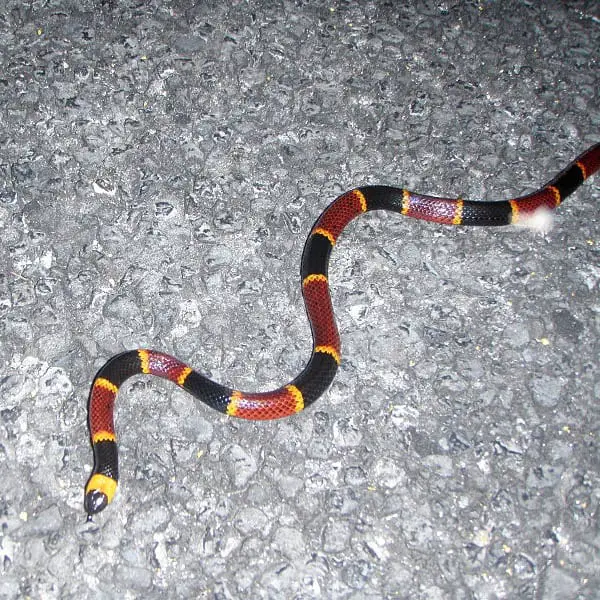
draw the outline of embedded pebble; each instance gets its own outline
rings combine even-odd
[[[575,598],[580,588],[577,580],[562,569],[551,566],[544,572],[543,591],[541,596],[542,600],[563,600],[567,598]]]
[[[520,322],[516,322],[508,325],[504,330],[503,335],[504,341],[514,348],[521,348],[530,342],[531,337],[527,328],[526,325]]]
[[[330,521],[327,525],[323,534],[323,548],[325,552],[332,553],[338,553],[344,551],[349,542],[351,534],[349,524],[345,521]]]
[[[426,468],[431,470],[436,476],[443,477],[452,477],[454,473],[453,462],[451,457],[443,455],[431,455],[423,458],[423,464]]]
[[[563,387],[565,382],[561,378],[542,375],[534,378],[533,383],[533,393],[535,401],[542,406],[549,408],[556,406],[560,401]]]
[[[250,452],[247,451],[238,445],[232,445],[227,448],[223,454],[224,465],[231,479],[234,486],[239,488],[246,485],[257,470],[257,466],[256,461]]]
[[[287,527],[279,527],[274,534],[274,546],[285,556],[293,560],[296,559],[300,559],[306,555],[306,548],[302,532],[298,529]]]

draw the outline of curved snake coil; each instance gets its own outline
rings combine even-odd
[[[588,178],[600,168],[600,144],[596,144],[585,152],[542,188],[530,194],[508,201],[475,201],[441,198],[417,194],[404,189],[384,186],[368,186],[357,188],[341,195],[326,208],[314,225],[305,244],[301,264],[301,274],[303,297],[313,336],[313,350],[309,361],[300,374],[287,384],[274,390],[260,393],[248,393],[226,387],[209,379],[176,358],[156,350],[141,349],[125,352],[110,359],[99,371],[94,379],[89,398],[89,426],[94,456],[94,467],[85,489],[84,506],[89,518],[104,509],[114,497],[118,479],[118,458],[113,416],[114,403],[119,389],[125,380],[134,375],[149,374],[170,380],[212,408],[227,415],[256,420],[275,419],[295,414],[311,404],[325,392],[334,378],[341,359],[341,343],[335,320],[328,286],[328,266],[330,254],[338,238],[348,223],[360,214],[374,210],[386,210],[423,220],[451,225],[496,226],[520,223],[542,210],[553,210]]]

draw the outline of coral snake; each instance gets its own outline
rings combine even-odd
[[[311,404],[325,392],[335,376],[341,357],[340,337],[335,322],[328,284],[328,266],[330,254],[338,238],[348,223],[360,214],[375,210],[385,210],[420,219],[449,225],[496,226],[522,223],[540,212],[554,209],[600,167],[600,144],[596,144],[585,152],[543,187],[532,193],[507,201],[473,201],[435,197],[417,194],[404,189],[377,185],[356,188],[340,196],[327,207],[315,223],[306,241],[301,262],[301,276],[303,296],[313,338],[313,350],[307,365],[292,381],[275,390],[259,393],[248,393],[226,387],[209,379],[176,358],[156,350],[142,349],[128,351],[113,357],[98,371],[92,385],[89,401],[89,427],[94,456],[94,467],[85,489],[84,506],[89,518],[104,509],[113,498],[117,487],[118,473],[117,445],[113,419],[114,403],[119,389],[125,380],[137,374],[150,374],[170,380],[209,406],[227,415],[256,420],[275,419],[296,413]]]

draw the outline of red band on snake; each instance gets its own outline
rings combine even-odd
[[[117,447],[113,416],[114,403],[120,387],[128,377],[140,374],[154,375],[173,382],[210,407],[232,416],[255,420],[276,419],[294,414],[311,404],[325,392],[335,376],[341,357],[340,337],[336,325],[329,291],[328,274],[329,257],[338,238],[349,222],[362,213],[375,210],[386,210],[423,220],[452,225],[496,226],[520,223],[541,210],[553,210],[588,178],[600,168],[600,144],[596,144],[585,152],[542,188],[528,195],[506,201],[473,201],[433,197],[414,193],[404,189],[385,186],[366,186],[349,191],[332,202],[316,221],[306,241],[301,262],[302,291],[313,338],[313,351],[303,371],[290,382],[275,390],[259,393],[246,393],[216,383],[172,356],[153,350],[141,349],[125,352],[110,359],[97,373],[92,386],[89,402],[89,425],[94,456],[94,468],[86,486],[84,505],[89,517],[103,510],[112,499],[117,488],[118,474]]]

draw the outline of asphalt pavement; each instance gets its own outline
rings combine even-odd
[[[556,213],[551,230],[544,234],[514,227],[468,229],[427,223],[391,214],[368,214],[349,225],[332,254],[330,276],[344,359],[331,389],[306,411],[278,422],[245,422],[209,410],[174,385],[148,376],[126,382],[115,406],[122,473],[116,499],[103,513],[86,523],[82,492],[93,462],[87,427],[87,399],[93,375],[112,354],[145,346],[173,354],[221,383],[245,390],[267,390],[293,379],[310,355],[310,332],[301,299],[299,267],[305,237],[321,211],[343,191],[365,184],[397,185],[432,195],[492,200],[509,198],[537,189],[600,137],[600,4],[595,1],[352,2],[268,1],[6,0],[0,19],[0,579],[0,597],[41,599],[182,598],[229,599],[584,600],[600,598],[599,178],[589,179]]]

